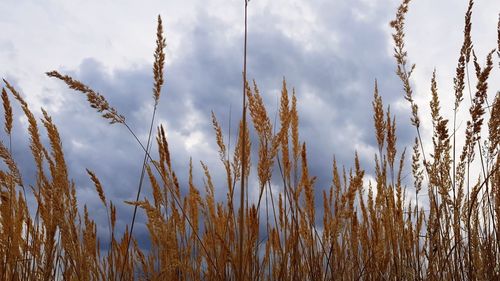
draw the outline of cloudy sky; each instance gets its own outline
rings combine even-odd
[[[3,12],[0,18],[0,75],[17,86],[37,115],[41,106],[51,114],[60,131],[71,176],[77,183],[79,200],[90,206],[94,215],[104,214],[84,168],[94,170],[103,183],[108,197],[118,204],[121,227],[130,221],[131,208],[120,202],[134,198],[141,168],[142,151],[123,127],[108,124],[87,105],[84,97],[69,90],[60,82],[46,77],[43,72],[55,70],[73,75],[107,97],[108,101],[124,115],[141,138],[145,140],[152,107],[152,67],[157,14],[162,16],[167,40],[165,85],[160,101],[158,123],[165,124],[176,171],[185,182],[189,157],[193,158],[197,183],[203,180],[199,160],[208,163],[216,177],[222,179],[214,135],[209,117],[213,110],[227,133],[229,127],[236,131],[236,119],[240,116],[243,33],[243,0],[125,1],[0,0]],[[386,104],[390,104],[398,123],[399,150],[410,146],[415,134],[409,123],[409,106],[403,99],[401,83],[396,77],[389,23],[394,16],[399,0],[251,0],[249,4],[248,77],[257,81],[272,117],[276,111],[282,78],[286,77],[288,85],[296,89],[301,126],[301,139],[307,143],[312,175],[318,176],[318,190],[329,185],[333,154],[341,165],[350,166],[357,150],[368,174],[372,173],[375,148],[371,107],[374,80],[378,79],[380,92]],[[408,16],[406,45],[411,62],[417,64],[413,81],[421,113],[427,119],[431,72],[436,68],[443,110],[450,111],[452,102],[452,81],[463,36],[463,19],[467,4],[466,0],[418,0],[411,4]],[[487,52],[496,47],[496,24],[500,10],[496,0],[477,0],[474,7],[472,36],[478,56],[483,63]],[[14,134],[14,154],[26,177],[33,173],[27,141],[26,123],[17,106]],[[495,67],[490,82],[490,95],[500,88],[499,69]],[[429,122],[424,127],[424,139],[429,137]],[[139,224],[137,235],[145,235],[144,226]]]

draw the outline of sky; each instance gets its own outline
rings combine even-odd
[[[128,121],[141,140],[145,141],[153,104],[152,93],[152,68],[157,16],[162,16],[167,44],[166,50],[165,83],[160,100],[157,123],[165,126],[175,169],[182,182],[186,183],[189,158],[193,159],[196,180],[202,190],[202,171],[198,161],[206,162],[219,183],[224,181],[210,116],[212,110],[228,135],[229,127],[234,135],[240,114],[243,52],[243,0],[123,1],[0,0],[0,7],[5,11],[0,18],[0,75],[15,85],[38,117],[41,106],[49,112],[60,132],[71,178],[75,180],[80,203],[88,205],[102,231],[106,231],[103,208],[84,168],[95,171],[103,184],[107,197],[118,205],[118,226],[122,228],[130,222],[132,208],[121,202],[134,199],[140,174],[143,154],[140,148],[123,126],[110,125],[88,106],[84,97],[70,90],[60,82],[44,75],[46,71],[57,70],[80,80],[102,94]],[[248,7],[248,79],[256,79],[271,117],[275,115],[283,77],[290,89],[295,88],[298,100],[301,140],[307,143],[310,173],[318,178],[317,191],[329,186],[333,155],[341,166],[351,167],[356,150],[369,177],[374,171],[373,159],[376,151],[371,107],[374,81],[378,80],[380,95],[396,116],[398,137],[398,152],[406,148],[410,152],[416,130],[410,125],[409,105],[403,98],[402,86],[395,73],[390,23],[400,1],[386,0],[250,0]],[[453,78],[463,37],[463,26],[467,0],[419,0],[411,2],[406,25],[406,45],[410,62],[417,65],[412,82],[423,120],[423,136],[430,144],[431,130],[428,107],[432,71],[436,69],[442,107],[445,115],[450,113],[453,101]],[[486,53],[496,47],[496,28],[500,8],[495,0],[476,0],[473,11],[472,39],[480,62],[484,64]],[[34,168],[28,148],[27,125],[19,107],[15,107],[14,141],[13,152],[24,176],[34,175]],[[494,68],[490,82],[490,99],[500,87],[499,68]],[[142,216],[135,233],[139,238],[147,236]],[[470,101],[465,100],[462,112],[466,112]],[[220,189],[218,193],[222,200],[226,190]],[[409,168],[404,175],[411,180]]]

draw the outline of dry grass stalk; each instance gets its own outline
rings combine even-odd
[[[89,103],[91,107],[96,109],[100,113],[102,113],[102,117],[109,120],[110,124],[119,123],[125,123],[125,117],[119,114],[116,109],[110,106],[105,97],[91,89],[91,88],[79,81],[72,78],[71,76],[63,75],[56,71],[52,71],[50,72],[46,72],[47,76],[56,78],[66,83],[68,87],[79,92],[86,95]]]

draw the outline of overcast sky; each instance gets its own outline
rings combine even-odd
[[[125,1],[56,1],[0,0],[0,6],[3,12],[0,18],[0,74],[16,86],[39,117],[41,106],[51,114],[60,131],[71,177],[76,181],[80,202],[90,205],[93,215],[104,214],[93,187],[85,172],[85,167],[94,170],[103,183],[107,196],[119,206],[121,227],[130,221],[131,208],[120,202],[134,198],[142,164],[142,151],[123,127],[109,124],[88,106],[84,97],[69,90],[63,84],[44,75],[45,71],[56,70],[73,75],[107,97],[108,101],[124,115],[144,141],[152,109],[152,67],[157,15],[162,15],[167,43],[166,53],[165,86],[160,100],[158,122],[165,125],[176,170],[185,183],[189,157],[194,158],[196,182],[203,180],[199,160],[208,163],[216,177],[222,182],[214,134],[211,128],[210,112],[214,111],[227,133],[229,125],[236,132],[236,119],[240,117],[243,38],[243,0]],[[318,190],[329,185],[332,159],[335,154],[340,165],[350,166],[357,150],[368,174],[373,173],[373,158],[376,151],[371,108],[374,80],[378,79],[380,92],[386,104],[390,104],[398,123],[399,152],[406,148],[410,150],[415,133],[409,122],[409,105],[403,99],[401,83],[396,77],[389,23],[394,17],[399,0],[251,0],[249,4],[248,65],[248,78],[256,80],[272,117],[276,111],[282,78],[286,77],[288,85],[296,89],[301,128],[301,140],[307,143],[312,175],[318,176]],[[417,64],[413,82],[423,118],[427,120],[431,73],[436,68],[443,110],[450,111],[453,98],[452,81],[463,36],[463,24],[467,0],[418,0],[411,4],[407,22],[406,41],[410,62]],[[496,0],[477,0],[474,7],[472,37],[480,62],[484,63],[487,52],[496,47],[496,25],[500,8]],[[15,106],[14,155],[27,177],[34,172],[30,158],[25,120]],[[490,97],[500,88],[499,69],[494,68],[490,82]],[[429,122],[424,123],[424,138],[429,138]],[[145,235],[144,225],[136,228],[139,235]],[[107,225],[99,226],[105,232]]]

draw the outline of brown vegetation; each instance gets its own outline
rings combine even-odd
[[[158,158],[150,156],[149,144],[142,145],[119,112],[109,105],[105,97],[81,82],[54,71],[46,74],[64,82],[71,88],[86,95],[90,105],[111,123],[124,124],[145,152],[143,175],[151,182],[152,198],[140,200],[141,178],[136,200],[128,203],[146,212],[151,249],[140,249],[131,232],[136,218],[123,234],[116,234],[116,205],[106,198],[105,189],[94,172],[87,170],[108,217],[109,233],[97,233],[95,222],[89,217],[87,208],[78,211],[75,184],[70,180],[58,131],[50,116],[44,110],[41,121],[49,140],[49,146],[42,144],[39,124],[28,105],[12,85],[5,79],[2,94],[5,119],[5,133],[11,138],[13,115],[9,94],[19,103],[27,119],[31,150],[36,166],[36,182],[26,186],[8,145],[0,142],[0,155],[6,166],[0,173],[0,280],[349,280],[500,280],[500,94],[496,92],[491,106],[487,106],[488,81],[496,51],[488,53],[484,67],[478,62],[470,36],[473,1],[471,0],[465,18],[464,41],[459,56],[454,82],[455,100],[452,124],[442,116],[435,72],[432,77],[430,106],[433,131],[431,153],[425,153],[421,132],[421,119],[410,80],[415,66],[408,64],[404,41],[404,26],[409,0],[405,0],[398,9],[396,18],[392,23],[397,73],[403,84],[404,96],[411,106],[411,123],[417,129],[410,168],[414,178],[414,186],[406,187],[402,179],[405,150],[398,152],[395,120],[389,109],[385,110],[377,83],[374,90],[373,115],[378,152],[375,156],[375,182],[367,182],[356,153],[354,167],[346,170],[333,161],[331,186],[323,191],[322,198],[315,198],[315,178],[309,174],[306,144],[300,141],[296,92],[289,95],[285,79],[282,86],[278,129],[273,127],[256,83],[249,84],[244,76],[244,116],[247,109],[258,139],[258,155],[250,155],[250,129],[244,118],[240,122],[238,138],[232,158],[224,141],[223,132],[213,113],[212,117],[220,158],[226,173],[225,186],[214,186],[209,167],[201,162],[205,178],[203,187],[195,186],[190,162],[188,186],[181,186],[171,163],[167,135],[163,127],[159,126],[156,138]],[[474,65],[476,89],[471,91],[470,115],[464,132],[465,146],[456,148],[457,117],[468,77],[468,65]],[[159,17],[155,55],[153,98],[156,110],[163,82],[164,50],[165,42]],[[247,180],[252,162],[258,176],[258,186],[249,185]],[[35,214],[30,212],[26,201],[28,191],[36,198]],[[227,200],[218,203],[215,198],[215,188],[227,190]],[[322,225],[317,225],[316,200],[323,201]],[[104,251],[98,237],[110,234],[109,251]],[[272,182],[281,184],[280,191],[270,189],[274,169],[282,176]],[[249,202],[244,193],[258,192],[258,202]],[[234,199],[240,183],[241,203]],[[481,168],[478,175],[473,174],[472,164]],[[428,202],[428,209],[423,209],[419,202]],[[181,189],[187,190],[187,195],[181,196]],[[498,47],[500,51],[500,21]]]

